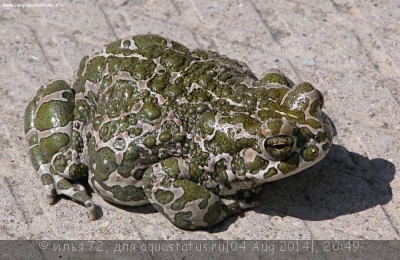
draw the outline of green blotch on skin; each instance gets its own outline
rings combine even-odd
[[[250,134],[255,135],[260,127],[260,123],[256,119],[252,118],[248,118],[243,124],[244,130]]]
[[[57,190],[67,190],[73,187],[71,183],[67,180],[64,179],[60,179],[56,184]]]
[[[289,108],[294,104],[296,104],[296,110],[305,111],[308,107],[310,100],[310,93],[316,89],[309,83],[305,82],[299,84],[292,88],[290,92],[288,92],[282,105]]]
[[[100,127],[102,123],[102,118],[101,116],[97,116],[97,117],[93,119],[92,124],[92,126],[95,131],[99,131],[100,129]]]
[[[306,161],[312,161],[318,158],[319,152],[319,148],[317,146],[313,145],[312,145],[309,147],[301,150],[301,154],[302,158]]]
[[[108,53],[118,54],[129,55],[133,54],[134,52],[133,50],[129,49],[130,45],[130,42],[128,41],[124,41],[121,45],[121,40],[117,40],[119,41],[116,41],[107,45],[106,48],[105,52]]]
[[[269,72],[268,74],[267,72],[261,80],[261,83],[265,84],[272,83],[277,83],[285,85],[289,87],[292,85],[291,81],[284,75],[277,72]]]
[[[176,85],[169,85],[164,89],[164,93],[166,97],[167,96],[173,99],[175,99],[179,96],[184,92],[184,88],[180,85],[174,84]]]
[[[40,131],[48,130],[52,128],[61,127],[66,126],[69,122],[73,120],[74,115],[73,114],[74,105],[72,101],[70,102],[63,101],[57,100],[53,100],[48,102],[44,103],[38,108],[36,116],[34,120],[34,124],[39,132]]]
[[[208,200],[211,196],[210,191],[206,189],[191,181],[183,179],[176,179],[173,183],[174,187],[176,188],[180,188],[184,189],[183,196],[175,201],[171,206],[172,210],[177,211],[184,209],[187,203],[193,201],[200,199],[202,199],[202,200],[198,205],[199,209],[203,209],[208,206],[206,205],[208,204]]]
[[[160,142],[169,142],[167,141],[171,140],[172,136],[170,132],[166,131],[166,132],[161,133],[159,137]]]
[[[280,102],[281,102],[283,98],[290,89],[288,88],[280,87],[278,88],[271,88],[263,90],[267,93],[264,94],[269,98],[267,99],[263,99],[264,103],[264,104],[268,104],[272,106],[280,106]],[[273,102],[270,101],[273,100]],[[258,91],[260,91],[259,89]]]
[[[56,80],[47,85],[44,89],[43,87],[43,91],[39,90],[38,93],[38,95],[40,91],[40,96],[43,97],[58,91],[66,90],[70,91],[71,90],[70,87],[65,81],[61,80]]]
[[[216,113],[212,111],[211,111],[204,113],[202,117],[200,119],[197,127],[200,131],[200,134],[203,136],[212,134],[214,130],[215,121],[215,117]]]
[[[74,81],[72,86],[75,91],[76,95],[78,93],[83,93],[85,92],[85,88],[86,78],[80,76]],[[78,71],[77,75],[79,75],[84,71]]]
[[[216,94],[219,96],[224,97],[230,97],[234,96],[232,94],[233,90],[232,90],[231,86],[227,85],[221,85],[223,86],[218,86],[220,87],[216,90]]]
[[[174,219],[170,219],[168,215],[168,218],[173,224],[181,228],[188,229],[192,228],[192,222],[189,220],[193,214],[192,212],[188,211],[182,211],[176,213]]]
[[[35,110],[36,112],[36,103],[35,99],[37,98],[34,98],[28,105],[25,110],[24,117],[24,133],[26,134],[30,129],[35,128],[35,126],[34,119],[36,115]],[[30,143],[29,145],[31,145]]]
[[[219,222],[222,211],[222,206],[220,201],[217,201],[209,207],[207,211],[204,215],[203,219],[207,224],[209,226],[213,225]]]
[[[123,159],[121,163],[118,167],[118,173],[122,175],[123,177],[127,178],[131,176],[131,172],[134,168],[136,166],[139,164],[140,154],[139,150],[135,143],[131,142],[128,147],[123,156]],[[136,176],[137,172],[139,172],[137,169],[134,175],[134,176],[137,180],[139,176]]]
[[[303,111],[299,110],[288,110],[284,112],[286,113],[285,114],[287,119],[292,120],[295,122],[304,123],[305,121],[305,115]],[[306,109],[305,107],[304,109]]]
[[[203,50],[197,49],[192,52],[199,57],[200,57],[204,59],[208,59],[209,57],[208,52]]]
[[[97,83],[101,81],[101,76],[103,71],[106,67],[105,57],[99,56],[95,56],[94,58],[90,60],[87,64],[85,73],[84,77],[88,80],[94,83]]]
[[[134,79],[139,80],[144,80],[149,78],[152,76],[157,65],[151,60],[140,60],[137,58],[125,58],[127,59],[123,62],[122,62],[119,68],[119,70],[129,72]]]
[[[166,159],[161,162],[162,168],[162,170],[171,178],[175,178],[179,176],[180,170],[178,162],[179,161],[175,158],[170,158]]]
[[[127,61],[127,60],[131,62],[133,64],[132,65],[137,63],[138,58],[133,57],[131,58],[121,58],[113,56],[110,56],[105,59],[108,63],[108,67],[109,75],[108,75],[102,79],[101,86],[101,90],[103,93],[105,89],[111,84],[112,80],[112,76],[117,74],[120,70],[122,66],[121,64]]]
[[[113,131],[112,122],[108,122],[104,124],[103,124],[100,130],[99,135],[100,139],[104,142],[108,142],[113,136]]]
[[[90,170],[94,173],[94,177],[97,182],[101,183],[107,180],[112,172],[116,170],[117,166],[115,159],[115,155],[113,150],[107,147],[102,148],[96,151],[95,148],[95,139],[93,138],[88,142],[89,152],[89,166]],[[95,163],[95,168],[94,166]]]
[[[268,166],[269,162],[268,160],[263,159],[258,156],[256,156],[252,162],[246,162],[246,168],[249,172],[254,173],[258,172],[260,169],[264,169]]]
[[[60,173],[63,173],[67,165],[67,160],[64,155],[60,154],[53,160],[52,165],[53,165],[55,170]]]
[[[153,91],[160,93],[166,88],[169,82],[170,77],[170,73],[167,72],[160,75],[157,75],[148,82],[148,87]]]
[[[271,131],[271,135],[276,136],[274,135],[279,135],[281,128],[283,124],[283,121],[280,119],[276,120],[274,120],[267,122],[268,129],[269,128]]]
[[[225,124],[225,123],[230,124],[242,124],[245,131],[251,134],[255,134],[259,128],[260,127],[260,123],[257,119],[250,117],[250,116],[243,113],[239,113],[228,117],[224,117],[219,120],[219,122]]]
[[[74,193],[73,192],[72,198],[79,202],[83,203],[91,199],[90,198],[87,194],[83,193],[85,192],[78,191]]]
[[[84,148],[84,142],[82,137],[81,136],[80,132],[76,131],[78,130],[73,130],[71,135],[72,139],[71,148],[79,153],[82,153]]]
[[[144,118],[148,119],[149,120],[153,120],[159,118],[161,115],[161,109],[154,103],[150,101],[144,103],[139,113],[138,114]]]
[[[315,140],[319,143],[324,142],[326,140],[327,134],[324,132],[318,132],[318,133],[315,138]]]
[[[272,168],[268,169],[268,171],[264,174],[263,178],[266,179],[267,179],[277,174],[278,173],[277,169],[273,168]]]
[[[136,46],[141,49],[143,48],[144,49],[148,48],[149,46],[156,45],[166,46],[167,42],[168,41],[164,38],[160,36],[156,35],[137,35],[133,37],[133,41],[134,40]]]
[[[154,196],[158,203],[162,204],[166,204],[170,202],[174,199],[174,195],[173,192],[166,190],[162,190],[160,189],[155,192]]]
[[[45,157],[44,157],[40,148],[38,145],[35,146],[29,149],[29,155],[31,162],[33,166],[36,171],[39,169],[40,165],[50,162],[51,158]]]
[[[232,162],[232,170],[239,176],[243,176],[247,173],[245,172],[253,173],[247,166],[244,159],[237,155],[234,155],[231,164]]]
[[[212,83],[213,80],[212,79],[210,76],[211,75],[202,75],[198,77],[197,81],[199,85],[203,87],[207,87],[210,83]],[[211,98],[211,94],[210,96],[209,92],[207,96]]]
[[[138,136],[142,134],[143,130],[139,125],[138,127],[134,127],[130,129],[129,130],[129,134],[132,136]]]
[[[275,112],[271,111],[268,109],[262,109],[264,110],[259,110],[257,113],[258,117],[262,120],[260,121],[265,121],[269,119],[274,118]]]
[[[192,91],[190,96],[188,98],[189,101],[194,103],[199,102],[208,102],[212,99],[212,95],[205,89],[196,89]],[[181,92],[183,92],[182,90]]]
[[[143,141],[143,143],[147,148],[151,148],[155,147],[156,143],[156,138],[154,136],[150,135],[149,135],[145,137]]]
[[[146,165],[150,165],[156,163],[160,161],[160,159],[157,154],[151,154],[151,151],[147,151],[141,150],[141,158],[139,160],[139,164]]]
[[[85,56],[81,59],[78,70],[77,70],[76,74],[78,77],[76,81],[74,82],[72,87],[75,91],[75,93],[80,93],[85,92],[85,85],[86,79],[82,77],[82,74],[85,69],[87,59],[89,58],[88,54],[87,56]]]
[[[176,51],[172,49],[165,49],[163,53],[162,54],[160,63],[163,66],[169,71],[180,71],[189,66],[190,62],[194,59],[193,58],[185,53],[183,53]]]
[[[190,50],[185,46],[177,42],[173,41],[171,41],[172,45],[172,46],[174,49],[179,51],[182,52],[188,53]]]
[[[186,135],[183,133],[177,132],[173,134],[173,142],[178,143],[184,142],[186,138]]]
[[[75,106],[73,112],[76,121],[77,120],[85,123],[90,121],[88,120],[92,118],[93,118],[93,111],[87,101],[82,99],[80,99],[76,101]]]
[[[285,174],[290,172],[298,168],[299,164],[299,154],[297,153],[293,153],[291,157],[290,157],[286,159],[280,161],[282,162],[278,165],[278,169],[284,173]]]
[[[167,48],[166,43],[167,45],[167,40],[164,38],[160,36],[156,35],[138,35],[133,37],[135,44],[138,49],[137,52],[141,55],[149,59],[153,59],[161,56],[165,48]]]
[[[130,201],[138,201],[142,200],[146,198],[146,196],[142,188],[137,188],[133,186],[127,186],[122,188],[121,186],[117,185],[110,188],[105,186],[106,185],[102,185],[105,189],[110,190],[113,194],[113,198],[123,201],[127,202]]]
[[[80,179],[87,176],[88,172],[88,168],[85,164],[79,163],[75,163],[71,165],[69,169],[69,176],[73,179]]]
[[[296,87],[296,92],[300,94],[301,93],[307,93],[312,91],[315,90],[315,89],[312,84],[311,84],[307,82],[305,82],[298,84]]]
[[[40,178],[41,178],[41,181],[44,186],[54,184],[54,180],[52,175],[50,174],[42,174]]]
[[[153,198],[153,194],[152,191],[153,185],[156,180],[154,174],[153,167],[149,167],[145,172],[142,177],[143,187],[143,189],[146,195],[149,199]]]
[[[49,169],[50,170],[50,174],[55,175],[56,173],[56,172],[53,166],[50,166]]]
[[[307,118],[306,124],[310,125],[312,128],[317,129],[322,127],[321,123],[317,120],[310,118],[308,120]]]
[[[113,137],[119,133],[120,128],[117,121],[112,121],[110,122],[105,124],[102,126],[106,128],[104,130],[102,129],[104,132],[100,132],[104,134],[104,137],[101,136],[101,137],[103,141],[107,140],[107,141],[111,139]]]
[[[213,153],[227,153],[232,154],[240,152],[243,148],[247,147],[251,147],[255,144],[256,140],[254,139],[250,139],[242,138],[235,140],[234,138],[230,138],[227,134],[221,131],[217,131],[213,139],[206,143],[206,149]]]
[[[217,161],[214,167],[214,174],[216,175],[216,179],[225,183],[229,181],[228,179],[228,175],[226,169],[227,171],[227,164],[225,159],[220,159],[222,160]]]
[[[151,45],[149,45],[149,46],[145,48],[140,48],[137,53],[149,59],[155,59],[161,56],[164,51],[166,47],[166,46],[155,44]]]
[[[46,138],[41,139],[39,144],[41,153],[43,160],[49,162],[54,154],[55,154],[60,151],[60,149],[67,145],[68,144],[70,139],[68,135],[64,133],[55,133]]]
[[[310,139],[314,138],[314,134],[306,127],[301,127],[303,128],[296,128],[293,133],[294,136],[297,136],[297,141],[296,143],[297,147],[304,147],[304,146]]]

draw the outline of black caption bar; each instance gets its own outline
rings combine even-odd
[[[259,259],[378,259],[400,259],[400,241],[332,240],[238,240],[217,240],[213,241],[199,240],[147,240],[143,241],[87,240],[2,240],[0,244],[0,259],[114,259],[124,258],[141,259]]]

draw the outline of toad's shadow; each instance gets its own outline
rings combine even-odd
[[[395,166],[389,161],[379,158],[371,160],[356,153],[347,151],[344,147],[337,145],[333,145],[327,157],[319,163],[311,168],[303,172],[288,178],[266,184],[260,194],[258,199],[261,205],[253,210],[264,214],[276,216],[290,216],[305,220],[309,220],[314,221],[332,219],[336,217],[366,210],[377,205],[382,205],[388,203],[392,198],[392,191],[389,183],[393,180],[395,172]],[[234,223],[234,219],[228,221],[227,225]]]

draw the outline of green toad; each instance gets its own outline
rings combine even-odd
[[[178,43],[156,35],[139,35],[108,44],[101,52],[83,58],[73,81],[69,84],[62,80],[53,81],[39,89],[25,110],[25,130],[31,161],[45,188],[48,203],[53,204],[57,194],[62,194],[84,204],[87,208],[91,219],[96,219],[95,206],[79,181],[86,178],[94,191],[107,201],[120,205],[135,206],[150,203],[176,226],[186,229],[194,229],[212,226],[229,216],[255,205],[248,197],[257,192],[263,183],[287,177],[315,164],[327,154],[332,141],[332,126],[327,116],[322,112],[323,98],[320,92],[308,83],[294,84],[278,70],[269,70],[259,81],[246,65],[211,51],[191,50]]]

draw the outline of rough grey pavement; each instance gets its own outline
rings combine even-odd
[[[288,1],[270,0],[223,0],[105,1],[64,1],[62,8],[0,6],[0,144],[0,239],[325,239],[400,239],[400,104],[400,3],[396,0],[381,1],[367,0],[292,0]],[[230,219],[208,230],[192,232],[176,228],[150,206],[134,208],[117,207],[105,202],[97,195],[93,195],[94,201],[102,210],[101,218],[95,222],[88,221],[84,207],[63,197],[53,206],[46,204],[41,184],[28,159],[23,133],[23,112],[27,103],[34,95],[39,86],[55,78],[70,80],[82,57],[116,39],[142,33],[156,33],[178,41],[190,47],[214,50],[247,63],[258,77],[268,68],[279,68],[296,82],[307,81],[319,88],[325,97],[325,110],[335,124],[337,132],[333,148],[325,159],[315,166],[295,176],[265,185],[261,197],[262,205]]]

